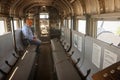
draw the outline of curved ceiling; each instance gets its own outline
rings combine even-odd
[[[13,14],[19,16],[24,16],[24,14],[22,13],[33,12],[35,11],[31,9],[35,9],[33,8],[37,7],[41,9],[40,7],[44,6],[51,7],[52,7],[58,10],[59,14],[64,15],[62,16],[76,15],[80,16],[78,15],[91,14],[101,14],[111,12],[119,12],[120,10],[120,0],[0,0],[0,3],[4,3],[6,7],[6,3],[10,8],[10,12],[8,12],[12,15]]]

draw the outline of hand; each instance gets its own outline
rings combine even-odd
[[[33,37],[33,41],[36,41],[36,37]]]
[[[33,37],[33,40],[37,38],[35,37]]]

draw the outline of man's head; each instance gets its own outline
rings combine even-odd
[[[32,19],[26,19],[26,24],[30,27],[31,27],[33,23]]]

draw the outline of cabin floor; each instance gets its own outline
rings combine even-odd
[[[53,61],[52,56],[52,52],[51,48],[50,39],[46,37],[47,40],[43,40],[46,38],[41,38],[42,42],[41,46],[40,47],[40,53],[37,53],[36,59],[37,58],[35,62],[36,67],[33,69],[35,69],[34,74],[33,80],[57,80],[56,73],[55,75]]]

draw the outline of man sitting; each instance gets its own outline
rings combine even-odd
[[[28,39],[31,45],[32,44],[38,46],[36,48],[36,52],[39,52],[39,47],[41,43],[41,40],[37,39],[33,34],[31,28],[31,27],[33,23],[32,19],[26,19],[26,23],[22,28],[22,32],[26,40],[27,39]]]

